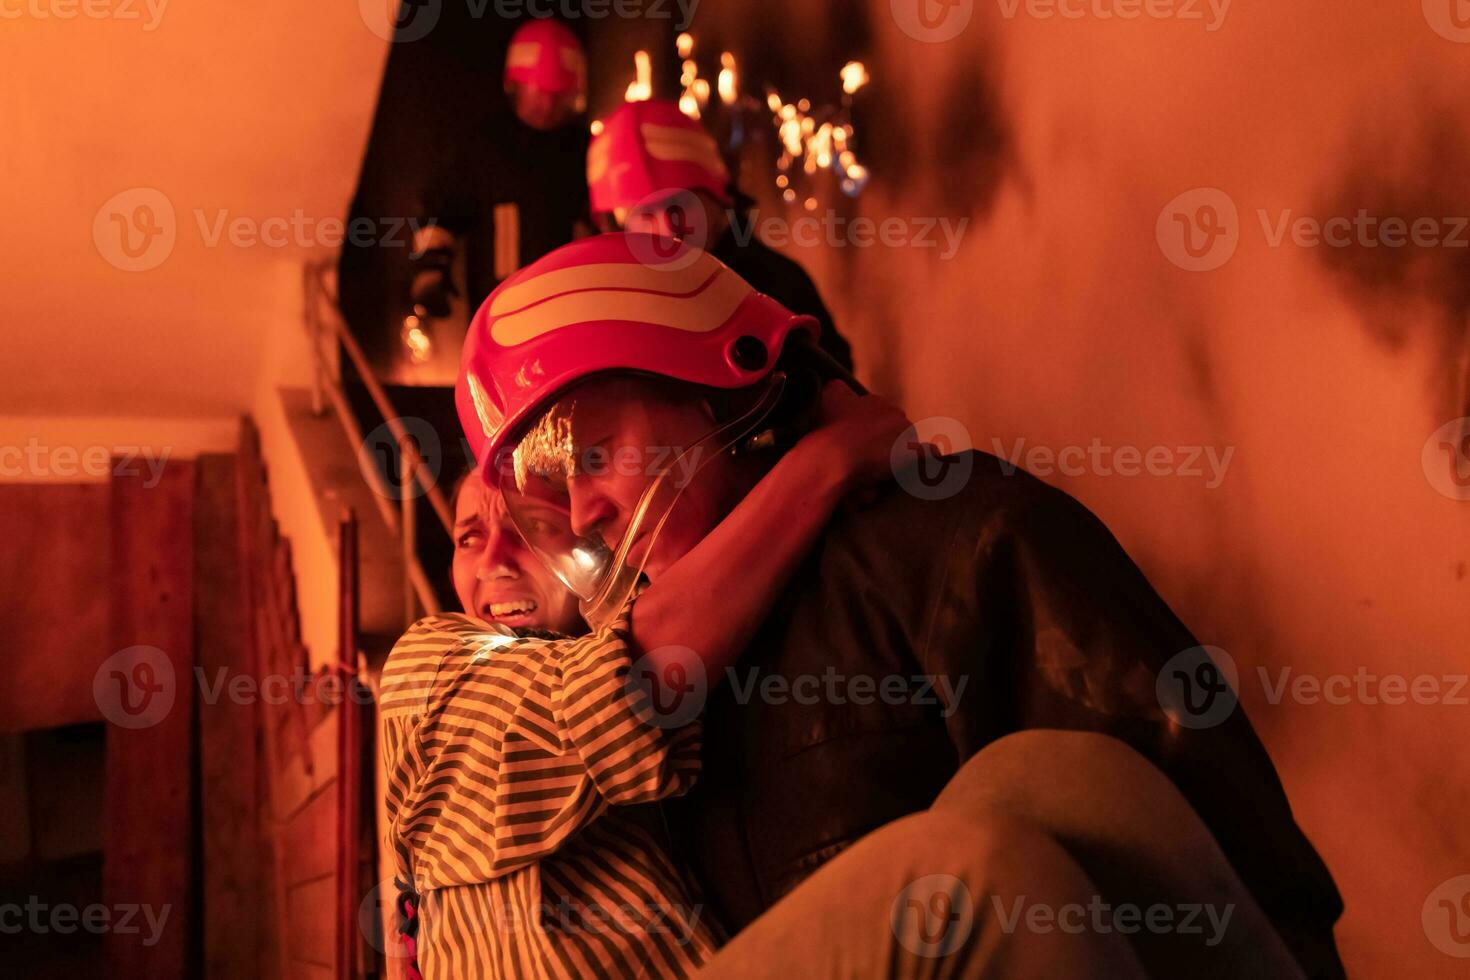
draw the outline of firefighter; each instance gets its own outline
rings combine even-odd
[[[866,505],[842,509],[823,531],[730,677],[707,687],[702,775],[688,797],[668,807],[673,838],[726,926],[812,939],[816,915],[771,921],[788,892],[885,911],[896,897],[863,893],[855,883],[933,867],[938,855],[883,866],[884,849],[858,843],[877,828],[900,828],[940,798],[1001,807],[1063,849],[1106,894],[1181,894],[1241,913],[1216,946],[1144,931],[1128,941],[1149,975],[1276,976],[1342,977],[1331,931],[1342,904],[1329,872],[1296,823],[1270,758],[1208,660],[1166,671],[1199,646],[1103,525],[1073,498],[984,453],[937,456],[899,440],[892,480]],[[583,239],[547,255],[500,286],[477,313],[465,343],[455,401],[485,479],[504,494],[507,514],[536,554],[574,590],[593,629],[619,608],[638,580],[653,581],[715,528],[777,459],[807,414],[815,318],[786,310],[706,252],[675,268],[641,262],[650,243],[631,233]],[[1158,692],[1178,673],[1205,684],[1208,703],[1171,703]],[[679,465],[619,467],[619,457],[672,448]],[[699,689],[689,675],[666,679],[676,692]],[[895,930],[862,933],[865,943],[899,935]]]
[[[604,231],[624,230],[690,238],[758,289],[793,311],[813,317],[819,325],[818,345],[849,373],[854,369],[850,345],[839,333],[817,289],[801,266],[763,243],[744,214],[747,202],[737,194],[714,139],[671,101],[655,100],[625,103],[605,120],[589,145],[587,170],[591,208],[595,222]]]

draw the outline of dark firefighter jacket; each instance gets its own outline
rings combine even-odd
[[[848,372],[854,371],[850,345],[838,331],[815,285],[799,264],[768,247],[752,234],[742,246],[732,230],[725,233],[710,254],[726,264],[759,292],[769,296],[793,312],[815,317],[820,325],[819,346]]]
[[[1095,731],[1120,738],[1158,766],[1193,804],[1246,885],[1311,978],[1343,976],[1331,930],[1343,907],[1331,875],[1295,821],[1274,767],[1239,706],[1209,704],[1210,678],[1202,673],[1186,710],[1213,711],[1219,724],[1182,725],[1163,711],[1155,684],[1163,666],[1197,644],[1102,523],[1074,499],[986,453],[927,458],[903,479],[928,495],[959,484],[958,493],[931,501],[895,486],[872,506],[838,514],[733,672],[711,692],[704,727],[704,769],[692,793],[667,809],[676,850],[690,863],[715,912],[733,934],[855,840],[897,817],[928,807],[961,763],[993,740],[1021,729],[1046,728]],[[752,667],[759,677],[857,677],[945,675],[962,693],[950,707],[916,695],[899,703],[872,695],[763,698],[749,692]]]

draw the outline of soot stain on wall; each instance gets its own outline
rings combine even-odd
[[[1387,121],[1360,125],[1350,136],[1341,172],[1331,177],[1322,193],[1317,215],[1323,222],[1335,217],[1362,218],[1366,232],[1355,227],[1347,246],[1321,246],[1316,254],[1359,313],[1359,323],[1378,344],[1395,354],[1418,342],[1429,341],[1437,356],[1433,391],[1437,413],[1470,414],[1470,252],[1470,188],[1464,177],[1470,170],[1470,134],[1464,121],[1470,112],[1456,110],[1436,97],[1426,96],[1414,101],[1412,110]],[[1393,217],[1402,220],[1412,232],[1403,245],[1387,245],[1382,239],[1382,222]],[[1426,233],[1416,242],[1412,229],[1423,221]],[[1424,305],[1434,311],[1431,317],[1421,315]]]

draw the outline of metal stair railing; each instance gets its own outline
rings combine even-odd
[[[390,533],[400,542],[405,572],[404,590],[406,623],[417,619],[415,604],[428,614],[438,614],[442,609],[417,554],[417,518],[414,504],[421,486],[446,533],[452,533],[452,512],[448,502],[374,372],[340,312],[330,276],[331,263],[319,262],[305,264],[303,279],[306,326],[315,364],[312,406],[315,414],[323,415],[329,402],[356,454],[364,452],[364,433],[348,402],[332,356],[338,348],[346,353],[398,444],[401,460],[399,485],[393,488],[374,466],[359,466],[369,484],[379,514]],[[400,506],[395,509],[389,501],[396,496]]]

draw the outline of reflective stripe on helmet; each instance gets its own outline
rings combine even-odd
[[[654,124],[645,122],[640,128],[645,149],[653,159],[670,162],[689,162],[702,167],[721,180],[728,179],[728,172],[719,154],[713,139],[702,131]]]
[[[707,253],[700,253],[690,263],[685,256],[668,265],[620,262],[607,262],[553,270],[506,283],[491,295],[488,306],[490,317],[507,316],[554,297],[581,290],[623,289],[680,296],[691,296],[697,293],[717,271],[727,268]]]
[[[576,291],[565,292],[495,319],[490,330],[493,341],[507,348],[567,327],[585,323],[624,321],[696,333],[710,333],[724,325],[754,289],[727,269],[711,269],[705,281],[690,292],[670,293],[654,287],[669,285],[669,275],[641,265],[594,266],[600,284],[589,287],[585,274]]]
[[[482,469],[490,466],[504,441],[569,386],[592,375],[613,371],[649,374],[700,386],[728,389],[746,388],[769,374],[790,332],[816,333],[816,324],[762,295],[712,255],[698,252],[667,261],[667,240],[644,234],[629,233],[586,237],[547,254],[499,285],[473,318],[465,342],[454,402],[470,447]],[[762,360],[736,355],[737,342],[752,350],[758,341],[767,354]]]

